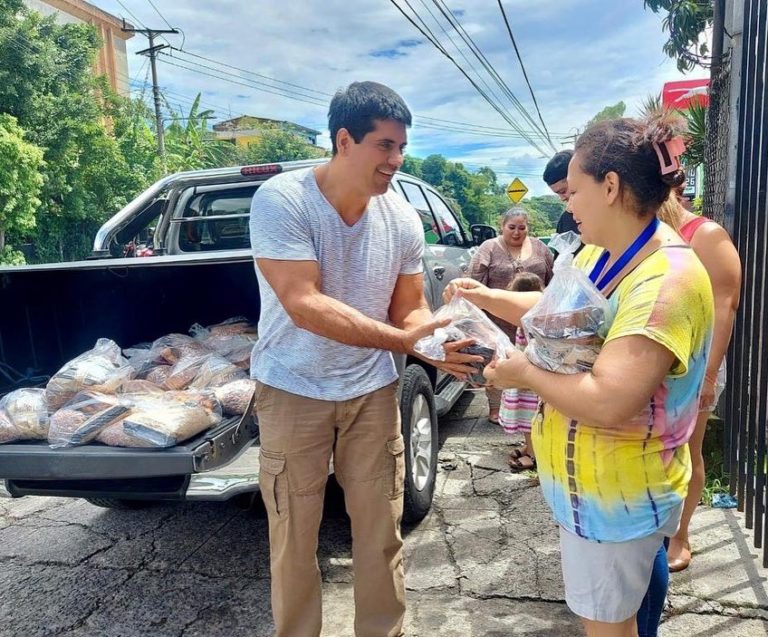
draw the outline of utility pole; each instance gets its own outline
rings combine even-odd
[[[180,32],[175,29],[142,29],[128,28],[124,19],[123,20],[122,32],[126,32],[143,34],[148,38],[149,44],[148,48],[137,52],[138,55],[145,55],[149,57],[150,61],[152,76],[154,104],[156,125],[158,150],[160,156],[164,171],[166,167],[166,158],[164,136],[164,130],[161,109],[160,91],[158,81],[156,63],[157,52],[169,47],[169,45],[155,45],[155,39],[158,35],[171,34],[177,34]]]

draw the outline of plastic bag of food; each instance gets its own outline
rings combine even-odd
[[[56,448],[77,446],[89,443],[96,438],[103,429],[122,420],[131,410],[131,406],[115,396],[91,391],[85,391],[78,394],[63,407],[55,412],[51,417],[48,438],[51,447]]]
[[[200,389],[217,387],[234,381],[248,378],[246,372],[241,368],[235,365],[224,357],[214,354],[207,357],[200,367],[194,379],[188,386],[192,389]]]
[[[162,387],[169,390],[181,390],[187,388],[194,380],[211,355],[207,354],[203,356],[183,358],[172,366]]]
[[[213,352],[202,341],[183,334],[169,334],[154,341],[150,349],[153,355],[153,360],[157,363],[163,363],[173,365],[184,359],[191,358],[196,358]]]
[[[50,421],[45,395],[45,389],[20,389],[9,393],[0,400],[0,444],[21,440],[47,440]]]
[[[522,323],[529,343],[524,352],[531,362],[540,368],[559,373],[571,374],[589,371],[597,358],[612,319],[609,303],[583,271],[572,265],[573,253],[579,246],[580,240],[575,233],[568,232],[553,238],[554,247],[560,254],[555,262],[553,278],[543,293],[540,301],[522,317]]]
[[[118,395],[130,396],[131,395],[142,395],[151,394],[160,395],[164,393],[164,390],[156,384],[148,380],[133,379],[124,382],[117,388],[116,393]]]
[[[191,327],[189,331],[195,338],[202,339],[206,338],[211,335],[233,335],[244,334],[257,335],[257,329],[256,325],[243,316],[238,316],[226,320],[220,323],[206,327],[196,323]]]
[[[109,339],[99,339],[93,349],[86,352],[64,365],[50,380],[46,387],[46,398],[49,410],[55,411],[62,407],[80,391],[89,390],[111,393],[125,380],[135,376],[135,371],[122,356],[119,346]]]
[[[211,392],[171,392],[176,395],[169,395],[159,398],[150,398],[145,401],[137,401],[133,411],[122,423],[123,430],[127,435],[148,446],[165,448],[174,446],[221,422],[221,407]],[[212,411],[207,405],[214,406]]]
[[[164,387],[165,383],[170,375],[172,368],[170,365],[158,365],[150,370],[146,375],[145,380],[146,380],[160,387]]]
[[[215,388],[214,393],[221,405],[224,415],[229,416],[237,416],[242,415],[246,412],[252,396],[255,390],[255,382],[249,379],[237,380]]]
[[[451,319],[451,323],[446,327],[436,329],[433,335],[421,338],[415,345],[414,350],[432,360],[445,360],[444,343],[470,338],[474,340],[474,344],[459,350],[464,353],[483,356],[483,361],[471,364],[478,370],[468,380],[474,384],[485,384],[485,379],[482,373],[484,368],[495,358],[502,360],[507,359],[507,350],[513,347],[510,339],[475,305],[466,299],[458,292],[449,303],[438,309],[433,315],[433,319]]]
[[[231,335],[223,334],[210,334],[203,340],[204,344],[237,366],[243,369],[249,369],[250,365],[251,355],[254,345],[258,338],[255,334],[244,333]]]

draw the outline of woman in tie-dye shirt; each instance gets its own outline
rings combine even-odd
[[[544,401],[532,427],[543,494],[561,528],[561,551],[567,604],[582,619],[590,637],[631,637],[637,635],[636,615],[650,582],[653,563],[664,537],[675,534],[691,473],[687,442],[695,424],[711,338],[713,319],[712,291],[707,275],[693,251],[666,225],[657,223],[654,215],[673,187],[685,178],[676,156],[681,152],[676,130],[679,121],[668,115],[647,123],[626,119],[597,123],[580,136],[568,171],[569,207],[587,245],[574,264],[595,278],[616,314],[591,372],[563,375],[539,369],[518,352],[486,369],[485,377],[497,387],[531,387]],[[539,298],[535,295],[489,290],[466,278],[449,285],[447,297],[461,287],[464,296],[490,312],[515,323]],[[655,635],[656,626],[643,626],[640,635]],[[614,277],[606,282],[605,275],[618,261]],[[629,252],[629,260],[621,267],[621,257]],[[608,252],[607,264],[599,257]]]

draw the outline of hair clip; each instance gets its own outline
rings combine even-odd
[[[682,137],[678,136],[664,142],[653,142],[653,147],[658,157],[661,168],[661,174],[664,175],[671,173],[677,170],[681,167],[679,156],[685,152],[685,144]]]

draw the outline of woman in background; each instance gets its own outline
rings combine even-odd
[[[469,277],[493,289],[506,290],[517,273],[528,272],[538,275],[546,284],[551,280],[553,272],[553,255],[544,243],[538,239],[528,235],[529,228],[527,211],[521,207],[513,207],[503,214],[500,224],[501,236],[486,241],[479,247],[470,264]],[[489,404],[489,421],[498,425],[501,396],[501,391],[490,387],[486,391]],[[490,316],[496,324],[514,343],[517,326],[497,317]]]
[[[684,504],[679,531],[668,541],[667,558],[670,572],[678,572],[687,568],[691,560],[691,549],[689,541],[689,523],[699,503],[705,482],[705,469],[702,448],[707,423],[718,402],[726,381],[725,358],[733,327],[736,312],[739,304],[741,285],[741,265],[738,253],[727,231],[711,219],[696,215],[684,206],[683,186],[679,186],[660,209],[659,218],[676,230],[701,260],[711,281],[715,307],[713,339],[702,392],[696,426],[689,442],[693,469],[687,497]]]

